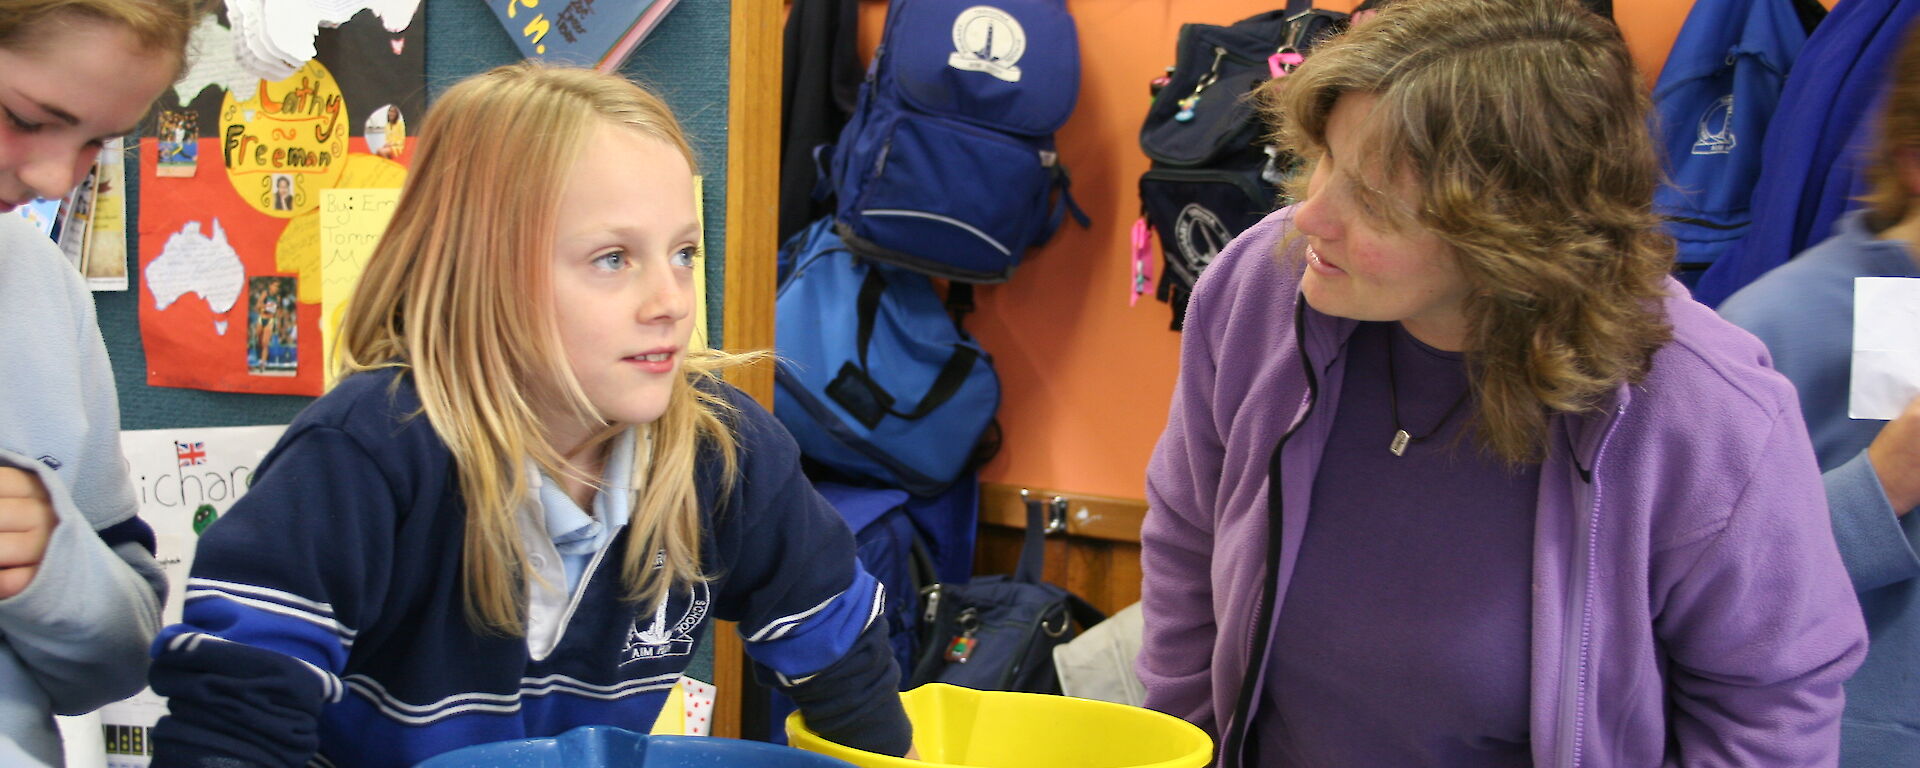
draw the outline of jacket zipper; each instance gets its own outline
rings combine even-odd
[[[1246,715],[1250,712],[1256,683],[1264,671],[1264,647],[1270,643],[1280,550],[1276,542],[1280,535],[1284,503],[1278,482],[1282,451],[1289,440],[1307,420],[1317,399],[1318,380],[1307,351],[1304,327],[1304,299],[1296,296],[1295,335],[1308,385],[1306,409],[1281,437],[1270,455],[1268,466],[1269,486],[1269,525],[1265,574],[1260,600],[1249,640],[1248,661],[1235,710],[1230,715],[1220,762],[1221,768],[1240,768],[1248,725]]]
[[[1571,717],[1570,730],[1559,741],[1556,763],[1565,768],[1578,768],[1581,759],[1585,712],[1582,704],[1587,686],[1588,656],[1591,648],[1592,598],[1591,592],[1592,572],[1597,560],[1597,543],[1603,495],[1598,469],[1626,407],[1616,408],[1593,458],[1593,469],[1587,472],[1593,497],[1586,529],[1584,560],[1575,571],[1576,580],[1571,591],[1580,597],[1579,632],[1568,632],[1563,645],[1561,719],[1565,723]],[[1578,468],[1578,456],[1573,456],[1573,462]]]

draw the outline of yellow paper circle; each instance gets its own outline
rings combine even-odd
[[[219,146],[229,180],[244,201],[266,215],[288,218],[317,209],[320,189],[334,188],[347,163],[350,126],[346,101],[338,85],[324,65],[314,59],[286,79],[273,83],[262,82],[254,99],[238,103],[229,90],[221,108]]]

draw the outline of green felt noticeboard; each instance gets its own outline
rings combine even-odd
[[[629,60],[621,72],[661,93],[687,128],[704,176],[704,211],[710,345],[719,346],[722,338],[727,157],[730,0],[682,0]],[[152,301],[135,274],[129,291],[94,293],[99,321],[113,364],[123,429],[287,424],[312,398],[229,393],[146,386],[146,359],[140,337],[137,301]],[[493,0],[425,0],[427,88],[430,99],[463,77],[519,59],[513,43],[485,3]],[[127,226],[130,267],[137,268],[139,176],[136,149],[128,151],[129,221]]]

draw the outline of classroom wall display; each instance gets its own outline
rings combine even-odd
[[[727,172],[729,3],[681,3],[620,71],[658,89],[688,127],[706,180],[705,223],[711,340],[720,338],[723,304],[718,298],[726,265],[725,218]],[[286,423],[312,399],[308,396],[235,393],[150,384],[148,350],[140,314],[153,303],[141,272],[132,272],[132,291],[95,293],[101,327],[114,367],[123,423],[129,429]],[[422,0],[413,18],[391,16],[374,23],[409,30],[402,52],[425,56],[426,101],[464,77],[520,58],[510,37],[483,2],[472,0]],[[157,142],[171,173],[218,167],[206,124],[222,101],[222,82],[258,88],[258,80],[234,79],[238,62],[208,66],[222,47],[203,45],[196,47],[196,64],[182,87],[190,108],[197,93],[201,110],[180,109],[180,96],[168,96],[143,132],[161,130]],[[155,148],[129,146],[129,254],[138,254],[137,236],[145,220],[140,202],[171,188],[159,178],[142,178],[141,167]],[[352,99],[357,86],[347,82],[348,109],[364,137],[367,122],[383,103],[400,108],[401,153],[416,151],[424,111],[404,101],[369,104]],[[192,130],[165,130],[164,108],[194,115]],[[357,68],[333,67],[324,56],[321,61],[343,82],[362,75]],[[196,138],[176,143],[192,153],[165,153],[167,143],[190,134]],[[391,45],[392,35],[374,35],[381,45]],[[223,31],[231,29],[217,20],[212,25]],[[392,0],[384,0],[378,5],[390,11]],[[366,15],[349,21],[365,25]]]
[[[608,71],[618,69],[676,5],[677,0],[573,0],[541,6],[539,0],[485,0],[524,57]]]
[[[156,105],[155,135],[140,139],[139,316],[146,357],[147,385],[270,394],[319,395],[324,387],[322,316],[322,205],[328,189],[397,190],[404,182],[411,148],[406,123],[423,115],[426,102],[424,5],[406,22],[363,11],[336,27],[319,26],[312,45],[317,54],[280,81],[263,80],[240,63],[230,19],[208,16],[194,33],[197,56],[187,76]]]
[[[158,559],[170,585],[162,620],[167,624],[180,622],[183,604],[192,592],[187,580],[197,537],[232,505],[251,486],[254,470],[283,433],[284,425],[270,426],[139,430],[121,432],[123,450],[135,488],[140,517],[154,529]],[[149,731],[165,713],[165,699],[146,688],[131,698],[102,708],[100,715],[106,743],[107,768],[141,768],[151,763],[152,747]]]

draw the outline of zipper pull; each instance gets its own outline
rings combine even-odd
[[[1188,122],[1192,120],[1195,114],[1195,109],[1202,97],[1203,92],[1218,79],[1220,65],[1226,52],[1225,48],[1216,46],[1214,59],[1207,74],[1202,76],[1191,93],[1177,102],[1180,109],[1173,118],[1179,122]]]
[[[930,625],[936,620],[942,592],[942,586],[936,583],[925,587],[922,591],[922,596],[925,606],[922,617],[924,622]]]
[[[1304,60],[1303,55],[1288,48],[1284,48],[1268,57],[1267,62],[1269,66],[1270,76],[1274,79],[1279,79],[1284,77],[1299,66]]]
[[[1315,11],[1307,10],[1288,19],[1288,39],[1268,59],[1271,76],[1275,79],[1282,78],[1296,69],[1304,60],[1304,51],[1310,46],[1309,33],[1313,26],[1311,22],[1303,20],[1313,15]]]
[[[1142,216],[1133,223],[1131,233],[1131,250],[1132,278],[1130,288],[1129,307],[1136,306],[1141,296],[1148,292],[1151,279],[1151,224],[1146,217]]]
[[[979,623],[976,609],[968,608],[959,615],[958,622],[961,628],[961,634],[953,638],[948,645],[944,657],[949,663],[965,664],[977,648],[977,634]]]

